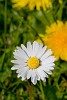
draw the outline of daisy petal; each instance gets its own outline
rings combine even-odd
[[[39,58],[45,53],[47,46],[46,46],[42,48],[39,48],[39,50],[37,54],[38,59]]]
[[[44,81],[45,76],[44,71],[39,69],[38,67],[37,71],[42,81],[43,79]]]
[[[32,55],[32,51],[33,53],[31,42],[27,42],[27,48],[29,57],[33,56]]]
[[[23,67],[25,68],[19,68],[16,72],[21,74],[21,76],[30,68],[26,67]]]
[[[46,65],[50,63],[52,63],[56,60],[54,56],[49,56],[49,57],[42,61],[42,65]]]
[[[15,50],[14,54],[13,52],[14,55],[19,57],[23,59],[23,58],[27,60],[28,58],[27,54],[21,49],[22,48],[17,47],[18,50]]]
[[[36,73],[35,70],[32,70],[31,80],[34,85],[37,83]]]
[[[18,78],[22,76],[20,75],[19,73],[17,76]]]
[[[52,73],[51,71],[47,71],[47,72],[50,76]]]
[[[52,53],[51,49],[49,49],[49,50],[45,52],[43,56],[41,57],[41,61],[51,55]]]
[[[30,57],[29,51],[27,49],[22,43],[21,45],[22,49],[27,53],[28,57]]]
[[[22,78],[21,80],[24,81],[26,78],[26,73]]]
[[[31,77],[32,73],[32,69],[30,69],[27,74],[27,79],[29,79]]]
[[[37,80],[40,81],[40,74],[39,76],[38,72],[36,68]]]
[[[12,70],[16,70],[20,68],[22,66],[16,65],[15,65],[10,69]]]
[[[11,62],[19,65],[26,66],[27,64],[20,60],[11,60]]]
[[[33,44],[33,56],[37,56],[36,55],[39,49],[39,44],[38,43],[34,41]]]
[[[24,62],[28,61],[24,58],[14,55],[14,58],[17,60],[22,60]]]
[[[41,68],[44,72],[48,73],[46,72],[50,72],[49,71],[54,69],[54,67],[47,67],[41,66]]]
[[[48,68],[52,66],[53,67],[56,65],[52,62],[53,63],[48,63],[48,64],[43,61],[42,60],[41,65],[44,66],[48,67]]]

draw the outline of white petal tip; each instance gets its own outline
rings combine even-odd
[[[16,70],[13,66],[11,69],[12,70]]]
[[[11,63],[14,63],[14,60],[11,60]]]
[[[36,85],[37,82],[31,82],[35,85]]]
[[[22,76],[18,74],[17,76],[18,78]]]
[[[36,85],[36,83],[32,83],[35,85]]]

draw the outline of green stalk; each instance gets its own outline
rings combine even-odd
[[[51,23],[46,14],[45,11],[42,10],[42,12],[44,16],[44,17],[46,20],[48,25],[52,24]]]
[[[40,83],[40,88],[42,96],[42,100],[47,100],[45,98],[45,94],[43,88],[41,80]]]
[[[5,8],[4,19],[4,32],[6,35],[7,31],[7,0],[5,0]]]
[[[32,29],[42,42],[44,45],[44,42],[40,36],[39,36],[38,32],[32,25],[28,23],[27,26],[27,27]],[[27,21],[23,20],[23,23],[26,24],[26,22]]]

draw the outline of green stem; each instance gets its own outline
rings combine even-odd
[[[23,23],[27,25],[27,27],[32,28],[30,29],[34,30],[35,33],[39,38],[42,42],[44,45],[44,42],[40,36],[39,36],[38,32],[30,23],[26,24],[26,22],[23,18]]]
[[[34,100],[34,91],[33,87],[34,87],[32,83],[31,85],[28,81],[27,89],[29,96],[29,100]]]
[[[14,82],[14,83],[10,85],[8,89],[13,88],[15,86],[16,86],[22,82],[20,81],[16,81],[18,82]]]
[[[44,91],[43,88],[41,80],[40,83],[40,88],[42,95],[42,100],[46,100],[45,97]]]
[[[7,31],[7,0],[5,0],[5,8],[4,19],[4,32],[6,35]]]
[[[42,12],[46,20],[48,25],[52,24],[51,23],[46,14],[45,11],[42,10]]]

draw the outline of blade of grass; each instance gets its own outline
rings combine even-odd
[[[40,88],[42,96],[42,100],[46,100],[45,95],[43,88],[43,85],[41,80],[40,83]]]
[[[4,18],[4,32],[6,35],[7,31],[7,0],[5,0],[5,7]]]

